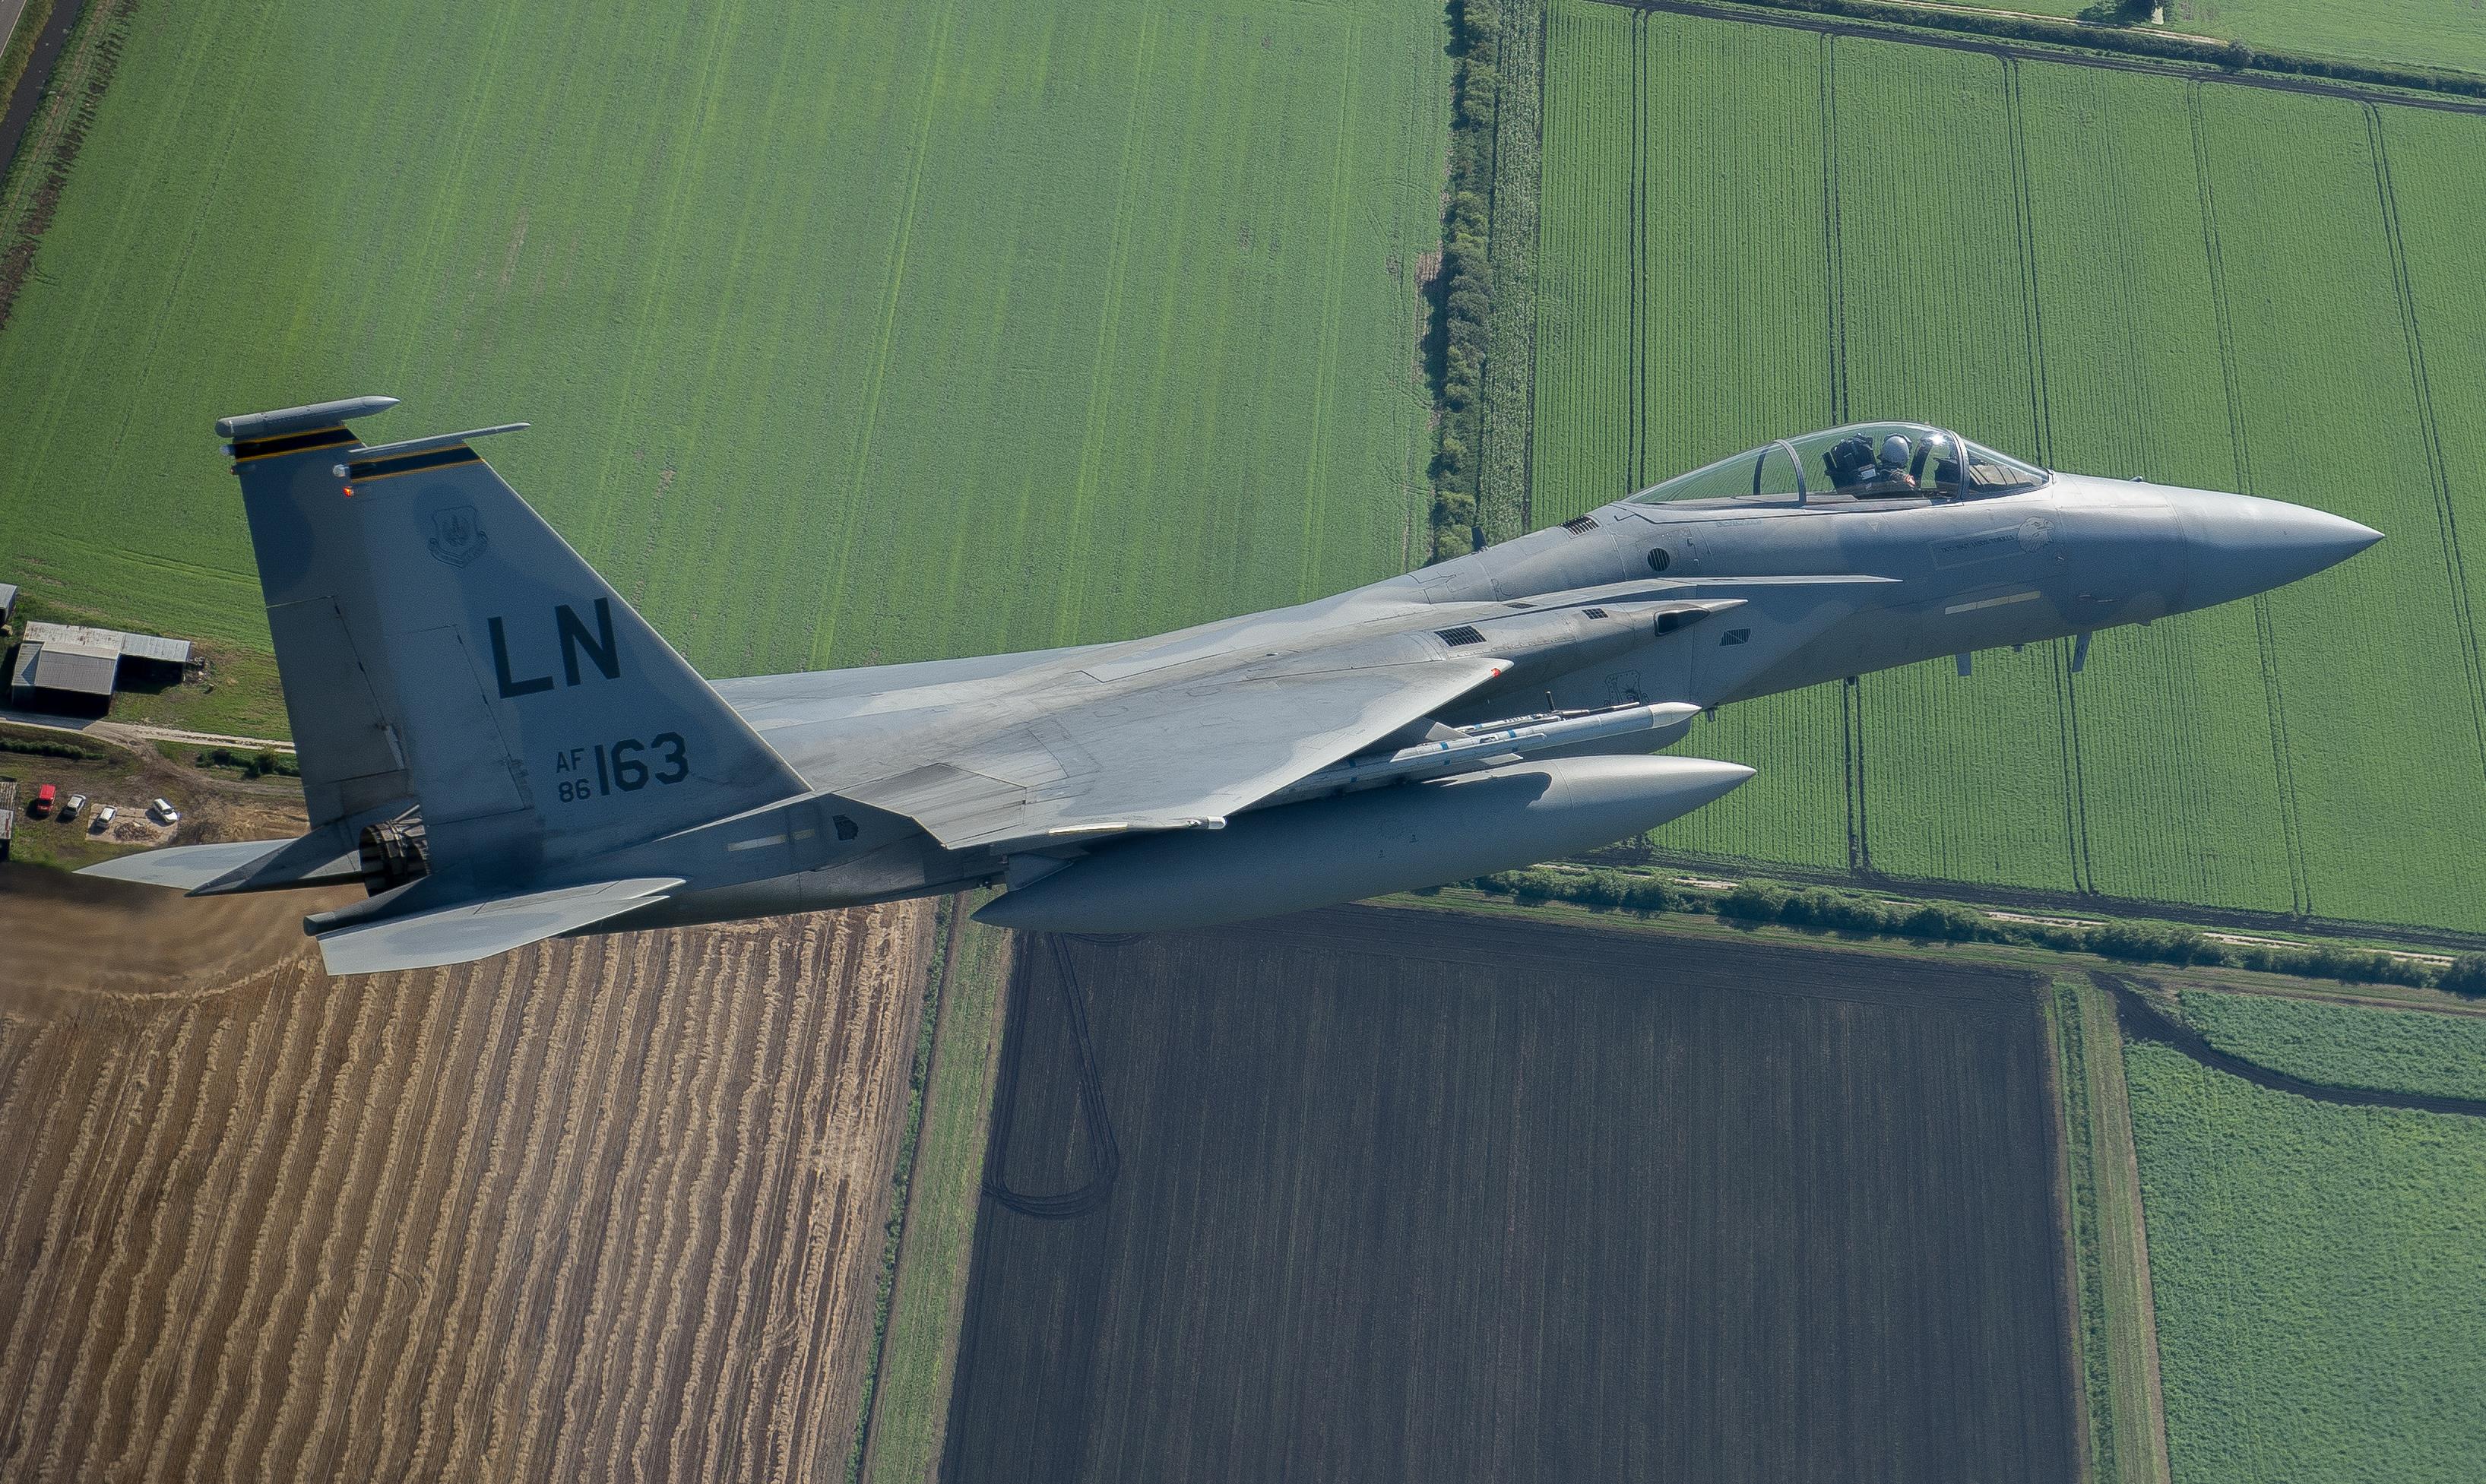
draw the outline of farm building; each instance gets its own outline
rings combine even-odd
[[[99,715],[107,711],[116,687],[132,679],[178,679],[193,658],[189,642],[91,627],[29,621],[11,673],[10,703],[14,706]]]

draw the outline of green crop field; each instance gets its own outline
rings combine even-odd
[[[2317,56],[2417,65],[2486,73],[2486,5],[2476,0],[2364,0],[2350,6],[2329,0],[2165,0],[2164,16],[2166,29],[2236,40],[2252,46]]]
[[[2435,1481],[2471,1480],[2486,1448],[2486,1119],[2325,1104],[2261,1088],[2201,1066],[2164,1045],[2141,1044],[2127,1049],[2173,1477],[2198,1484],[2252,1479]]]
[[[1449,104],[1443,12],[1415,0],[975,5],[392,5],[343,15],[304,0],[211,0],[126,10],[117,72],[0,339],[0,574],[63,606],[191,637],[266,643],[242,519],[207,425],[215,415],[377,391],[408,402],[362,430],[376,440],[526,419],[535,430],[485,446],[498,467],[699,666],[727,674],[1108,639],[1310,596],[1404,570],[1425,546],[1428,398],[1416,358],[1422,260],[1436,248]]]
[[[2068,643],[1985,654],[1965,681],[1947,662],[1864,677],[1859,686],[1741,704],[1686,746],[1760,767],[1754,783],[1660,835],[1670,848],[1816,866],[1859,862],[1896,874],[2473,929],[2486,925],[2486,680],[2477,662],[2486,513],[2465,470],[2486,463],[2486,415],[2462,392],[2486,371],[2473,248],[2486,119],[1714,20],[1556,0],[1548,24],[1533,520],[1543,525],[1761,439],[1850,418],[1920,416],[2064,468],[2271,495],[2342,511],[2392,537],[2346,566],[2249,603],[2099,636],[2084,673],[2070,673]]]
[[[2486,1017],[2365,1007],[2268,996],[2188,991],[2182,997],[2184,1018],[2220,1050],[2292,1077],[2334,1086],[2486,1100]]]

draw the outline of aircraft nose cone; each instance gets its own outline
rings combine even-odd
[[[2352,520],[2310,508],[2236,494],[2191,490],[2176,502],[2187,539],[2188,575],[2185,608],[2197,609],[2269,591],[2328,568],[2382,540],[2382,534]]]

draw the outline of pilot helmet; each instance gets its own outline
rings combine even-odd
[[[1911,445],[1909,440],[1904,434],[1892,433],[1885,438],[1880,447],[1878,460],[1884,467],[1894,468],[1904,466],[1910,457]]]

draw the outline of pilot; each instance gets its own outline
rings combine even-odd
[[[1908,467],[1913,450],[1910,438],[1894,432],[1884,439],[1877,452],[1875,465],[1869,480],[1869,494],[1892,495],[1916,491],[1919,483]]]

